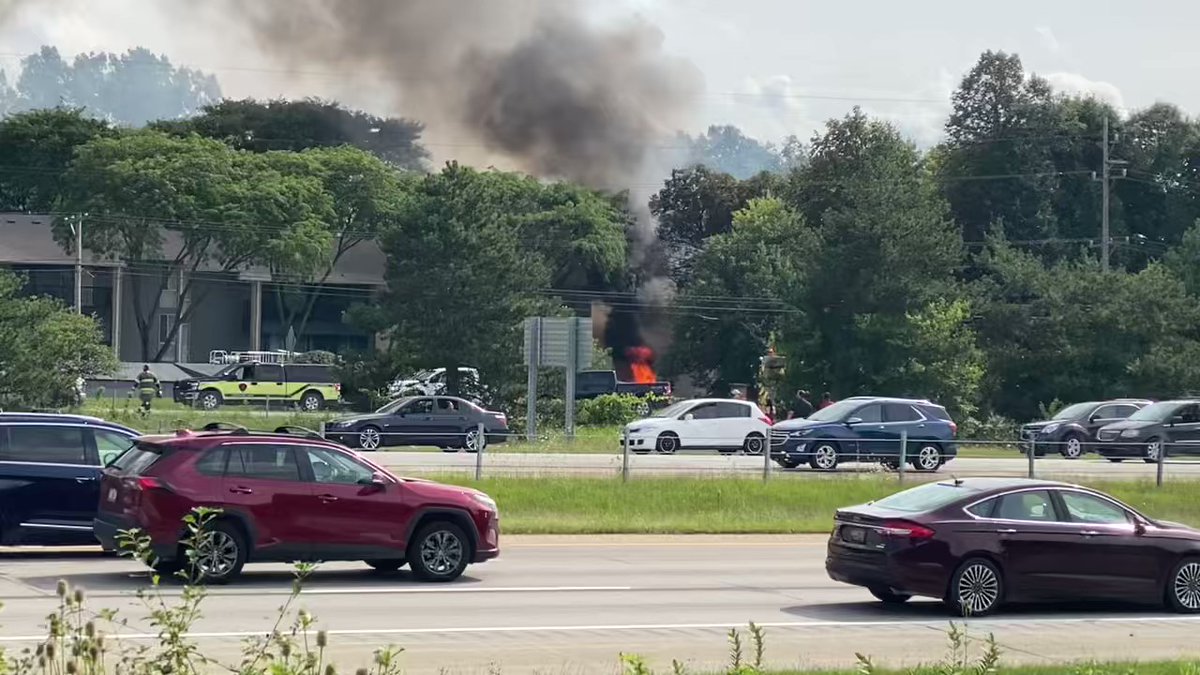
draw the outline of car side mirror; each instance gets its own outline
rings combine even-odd
[[[1146,525],[1143,521],[1139,519],[1135,519],[1134,524],[1134,528],[1135,534],[1140,536],[1145,534],[1147,530]]]
[[[689,414],[684,415],[683,420],[686,421],[693,421],[695,418],[693,414],[691,413],[687,413]]]
[[[363,483],[366,485],[374,489],[381,491],[385,489],[388,484],[386,477],[381,473],[376,472],[368,479]]]
[[[856,417],[852,417],[848,419],[844,422],[848,425],[854,425],[862,423],[864,421],[860,418]]]

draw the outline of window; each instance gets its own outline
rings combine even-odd
[[[129,449],[133,443],[131,438],[122,434],[106,430],[96,429],[93,434],[101,466],[106,466],[113,460]]]
[[[257,381],[266,382],[283,382],[283,370],[282,366],[273,364],[260,364],[255,369],[255,373]]]
[[[1008,494],[1001,497],[992,517],[1000,519],[1021,521],[1050,522],[1057,519],[1048,491],[1036,490]]]
[[[746,418],[750,417],[750,406],[737,403],[719,403],[715,405],[716,410],[715,416],[722,419],[731,418]]]
[[[1200,422],[1200,406],[1193,404],[1182,407],[1177,414],[1177,423],[1190,424]]]
[[[459,406],[457,402],[452,399],[441,398],[436,400],[436,408],[437,414],[450,415],[457,414],[459,411]]]
[[[345,485],[366,484],[370,483],[375,472],[370,468],[339,452],[326,449],[309,447],[307,452],[313,473],[315,482],[322,484],[341,484]]]
[[[9,427],[9,445],[0,455],[0,460],[81,465],[86,463],[84,432],[83,427],[43,425],[14,425]]]
[[[171,330],[174,324],[174,316],[171,314],[159,314],[158,331],[159,335],[158,338],[160,344],[165,344],[169,342]]]
[[[1115,411],[1114,418],[1120,419],[1124,419],[1136,412],[1139,408],[1133,405],[1117,405]]]
[[[893,404],[884,405],[885,422],[905,422],[920,421],[922,417],[912,406],[905,404]]]
[[[692,408],[689,412],[695,420],[705,420],[718,418],[719,414],[717,404],[711,403],[705,403]]]
[[[423,398],[415,400],[403,409],[402,412],[409,414],[432,414],[433,410],[433,399]]]
[[[970,514],[982,518],[991,518],[1000,499],[993,498],[984,501],[964,509]]]
[[[1130,522],[1129,514],[1117,505],[1109,501],[1089,494],[1071,491],[1060,491],[1060,495],[1066,508],[1068,519],[1072,522],[1098,524],[1126,524]]]
[[[134,476],[139,475],[157,461],[161,455],[160,451],[157,447],[146,444],[137,444],[126,452],[115,459],[110,467],[123,475]]]
[[[268,480],[300,481],[300,472],[294,448],[289,446],[261,445],[244,445],[231,448],[226,475]]]
[[[880,423],[883,421],[882,414],[882,406],[875,404],[871,404],[858,409],[851,417],[856,418],[866,423]]]
[[[875,506],[892,510],[915,513],[936,510],[955,501],[969,497],[973,491],[967,488],[948,483],[929,483],[897,493],[874,502]]]
[[[1116,419],[1122,417],[1117,414],[1117,406],[1111,405],[1107,405],[1099,407],[1091,416],[1092,418],[1097,420],[1104,419]]]
[[[927,416],[947,422],[951,421],[951,418],[948,413],[943,407],[935,405],[921,405],[920,410]]]
[[[207,476],[221,476],[225,473],[227,460],[229,453],[228,448],[220,448],[205,453],[194,465],[196,471],[201,474]]]

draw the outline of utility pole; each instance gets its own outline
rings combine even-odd
[[[1110,226],[1109,213],[1110,195],[1109,120],[1106,113],[1103,124],[1102,195],[1102,230],[1101,234],[1102,258],[1102,271],[1106,273],[1110,270]]]
[[[75,310],[77,314],[82,314],[83,298],[82,300],[83,274],[83,224],[84,218],[81,214],[73,228],[76,239],[75,289]]]

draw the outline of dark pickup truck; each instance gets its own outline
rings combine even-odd
[[[593,399],[604,395],[617,394],[626,394],[640,397],[651,395],[669,398],[672,392],[670,382],[639,383],[619,381],[615,371],[594,370],[579,372],[576,377],[576,388],[575,399],[580,400]]]

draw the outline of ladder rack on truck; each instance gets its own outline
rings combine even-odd
[[[299,354],[285,350],[267,351],[239,351],[211,350],[208,363],[215,365],[226,365],[247,362],[252,362],[272,364],[282,364],[291,362]]]

